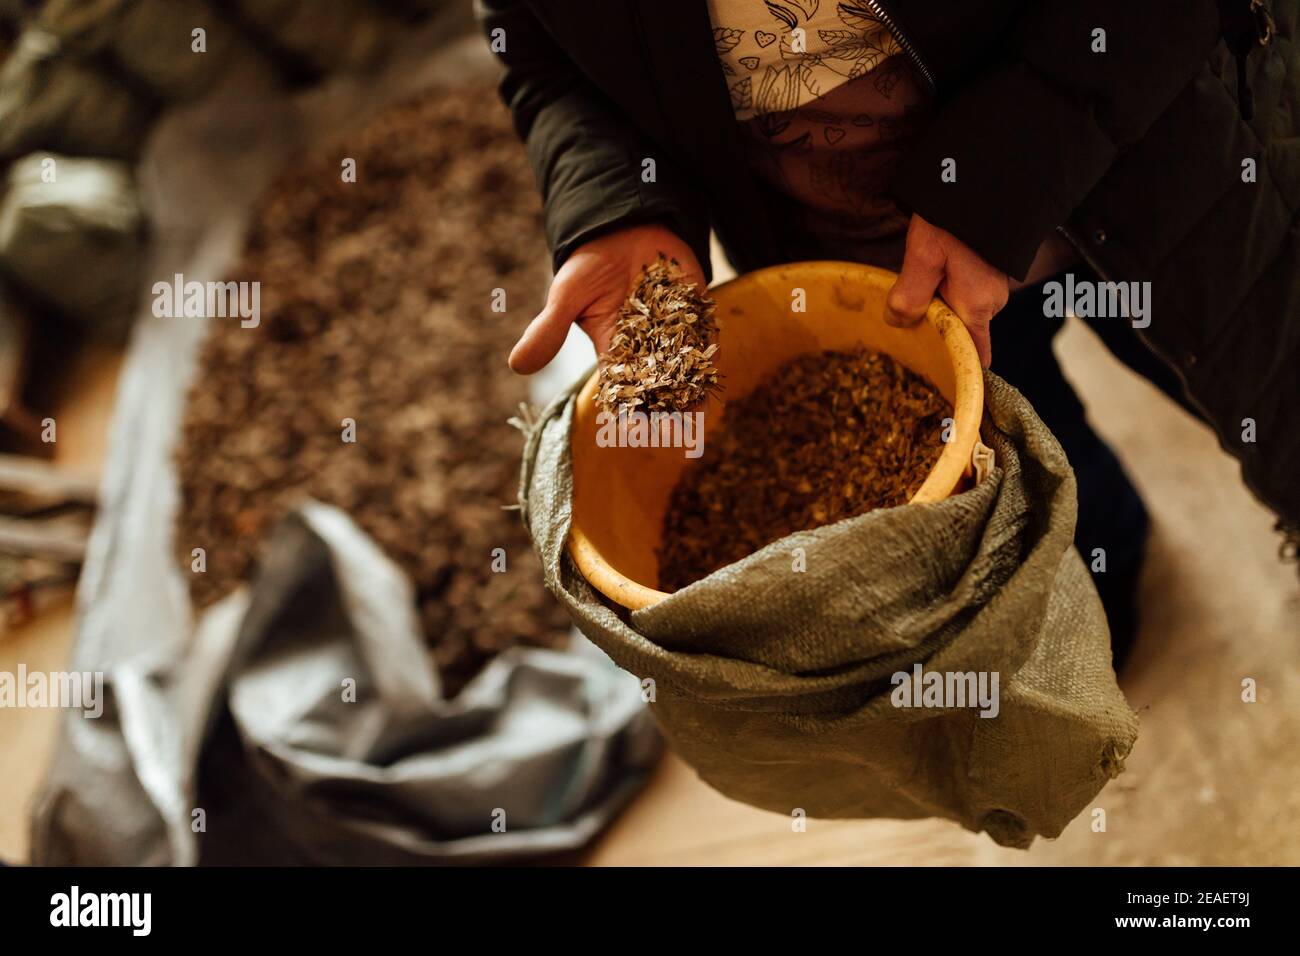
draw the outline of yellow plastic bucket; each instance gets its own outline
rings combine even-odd
[[[724,393],[706,406],[704,446],[707,455],[709,433],[722,422],[726,401],[744,397],[781,364],[805,352],[866,346],[884,352],[930,382],[954,407],[952,436],[912,503],[936,502],[950,496],[970,474],[983,408],[983,375],[974,344],[959,318],[940,300],[933,301],[923,322],[909,328],[893,327],[884,321],[886,296],[896,277],[893,272],[861,264],[820,261],[781,265],[746,274],[712,289],[719,328],[717,364],[723,375]],[[596,373],[578,394],[571,437],[573,504],[568,550],[581,573],[602,595],[631,610],[647,607],[669,596],[655,587],[659,577],[656,551],[669,498],[684,468],[694,465],[681,448],[603,447],[597,443]],[[802,290],[807,310],[794,312],[796,290]]]

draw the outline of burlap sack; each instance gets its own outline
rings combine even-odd
[[[612,608],[580,575],[564,548],[572,511],[569,442],[574,392],[553,402],[527,437],[520,499],[552,592],[567,606],[578,628],[622,667],[654,685],[653,710],[673,747],[712,787],[737,800],[789,815],[801,810],[812,818],[945,816],[1008,846],[1027,847],[1036,835],[1055,837],[1121,769],[1137,734],[1137,720],[1115,683],[1105,616],[1087,570],[1071,543],[1076,512],[1075,478],[1058,443],[1017,390],[987,373],[983,440],[995,453],[995,465],[974,488],[940,503],[881,510],[785,538],[640,612]],[[999,713],[988,719],[969,707],[895,707],[893,675],[919,664],[929,671],[999,674]],[[794,571],[793,549],[804,548],[806,571]]]

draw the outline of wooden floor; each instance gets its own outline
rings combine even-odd
[[[62,467],[97,476],[105,456],[109,423],[122,355],[108,348],[87,348],[64,374],[68,386],[51,412],[57,426],[53,461]],[[29,803],[43,775],[54,740],[60,712],[52,709],[0,709],[0,860],[11,861],[25,860],[27,851],[27,815]],[[48,672],[63,669],[71,648],[74,618],[73,600],[69,593],[26,625],[7,632],[0,630],[0,671],[14,673],[21,662],[31,671]]]
[[[1278,565],[1270,517],[1240,486],[1236,467],[1216,446],[1211,435],[1107,357],[1095,338],[1073,325],[1059,346],[1101,429],[1121,452],[1148,500],[1155,522],[1155,539],[1143,582],[1145,627],[1123,687],[1143,720],[1141,735],[1126,773],[1104,790],[1094,806],[1106,810],[1106,832],[1092,832],[1090,812],[1081,815],[1057,841],[1041,841],[1028,852],[1006,850],[943,821],[808,822],[806,832],[795,832],[787,818],[736,804],[708,789],[676,758],[666,758],[645,792],[581,859],[593,865],[831,864],[835,865],[1098,864],[1300,864],[1300,619],[1300,590],[1294,569]],[[25,808],[38,781],[53,739],[55,712],[6,710],[0,714],[0,856],[15,862],[26,854]],[[59,460],[71,466],[91,467],[101,460],[116,361],[103,354],[88,356],[68,404],[59,411]],[[0,641],[0,668],[57,669],[68,653],[72,621],[68,603]],[[1249,677],[1259,684],[1258,702],[1241,701],[1242,680]]]

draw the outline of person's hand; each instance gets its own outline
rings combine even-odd
[[[982,363],[987,367],[991,360],[990,322],[1009,300],[1009,277],[989,264],[952,234],[929,223],[914,213],[910,222],[903,265],[899,276],[887,298],[887,306],[895,325],[913,325],[923,317],[936,291],[960,318],[972,336]]]
[[[654,262],[659,254],[677,261],[686,280],[705,286],[703,271],[689,246],[668,229],[657,225],[643,225],[613,232],[578,247],[561,266],[550,287],[545,307],[532,321],[512,350],[509,359],[510,368],[519,374],[531,374],[543,368],[557,353],[566,339],[570,325],[576,321],[591,339],[599,356],[607,352],[617,313],[644,267]]]

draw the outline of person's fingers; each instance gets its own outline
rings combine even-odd
[[[913,239],[914,231],[909,231],[909,237],[902,267],[898,278],[887,295],[885,320],[894,326],[912,326],[921,319],[927,310],[944,275],[945,255],[937,244]]]
[[[591,340],[599,358],[608,353],[616,324],[618,313],[626,298],[626,292],[623,287],[613,288],[613,280],[593,278],[585,279],[583,285],[605,289],[604,293],[595,297],[581,312],[577,320],[581,328]],[[673,255],[659,248],[650,256],[632,257],[632,261],[641,263],[626,278],[626,291],[634,288],[640,275],[654,260],[654,255],[660,255],[670,259],[680,271],[679,281],[695,284],[700,289],[708,288],[702,269],[689,248],[684,247]]]
[[[974,344],[982,366],[988,368],[991,364],[991,321],[992,313],[974,310],[968,307],[957,305],[953,295],[945,289],[942,295],[958,316],[969,333]]]
[[[577,251],[561,268],[551,286],[545,308],[533,319],[511,351],[509,362],[511,369],[520,374],[533,374],[551,361],[565,342],[571,325],[576,321],[592,341],[599,356],[608,352],[618,309],[641,267],[625,274],[624,262],[653,262],[656,252],[613,248],[608,245],[620,240],[620,233],[592,241],[590,249]],[[670,248],[666,254],[678,262],[684,281],[697,283],[701,288],[707,286],[702,269],[689,248],[673,238],[681,248]],[[605,247],[597,251],[594,247],[604,243]]]
[[[538,371],[551,361],[558,352],[567,336],[567,331],[572,322],[572,317],[553,305],[549,305],[532,320],[511,351],[508,362],[511,369],[518,374],[529,375]]]
[[[518,374],[528,375],[537,372],[553,359],[565,341],[569,328],[578,317],[585,305],[579,293],[580,283],[574,281],[572,273],[565,273],[563,268],[549,289],[547,305],[530,323],[513,348],[508,360],[510,368]]]
[[[991,362],[991,343],[990,324],[995,315],[1006,305],[1009,293],[1007,277],[981,262],[976,263],[964,263],[959,267],[950,269],[942,289],[943,298],[961,319],[972,337],[982,364],[987,368]]]
[[[967,323],[967,328],[970,333],[982,366],[986,368],[991,367],[991,327],[988,319],[975,323]]]
[[[603,311],[598,314],[585,316],[579,320],[580,326],[591,340],[598,357],[602,357],[608,353],[615,323],[615,313]]]

